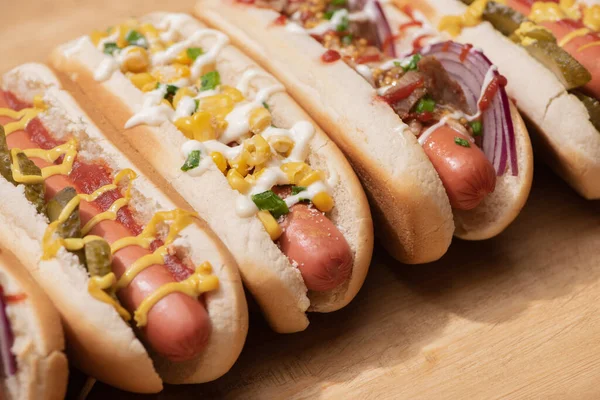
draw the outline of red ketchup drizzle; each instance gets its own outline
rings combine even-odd
[[[2,295],[3,300],[8,304],[12,304],[20,302],[26,300],[28,296],[24,293],[18,293],[20,294],[10,295]],[[1,292],[0,295],[2,294]]]
[[[370,55],[366,55],[357,57],[355,61],[359,64],[363,64],[371,62],[377,62],[381,60],[381,55],[379,54],[372,54]]]
[[[275,25],[281,26],[285,25],[287,21],[287,17],[286,16],[282,14],[274,20],[272,24]]]
[[[425,112],[415,113],[409,113],[406,119],[408,120],[412,119],[416,119],[420,121],[421,122],[427,122],[431,121],[434,117],[434,113],[427,111],[423,111]]]
[[[449,50],[451,43],[451,41],[447,41],[442,47],[442,50],[443,52],[447,52]]]
[[[81,162],[76,158],[69,177],[76,187],[77,192],[88,194],[92,193],[100,187],[112,183],[111,170],[105,163],[89,163]],[[30,135],[30,139],[43,149],[49,149],[64,143],[53,138],[44,127],[39,119],[35,117],[27,126],[25,130]],[[165,265],[175,279],[179,281],[186,279],[193,273],[178,257],[167,255],[165,259]],[[142,228],[135,219],[129,206],[124,206],[117,212],[117,221],[130,230],[134,236],[142,232]],[[113,190],[103,194],[92,203],[102,212],[106,211],[116,200],[123,197],[119,190]],[[28,103],[21,102],[10,92],[0,92],[0,95],[4,95],[10,107],[17,110],[29,107]],[[151,245],[152,251],[165,243],[157,239]],[[62,161],[62,157],[54,163],[58,164]]]
[[[391,35],[387,37],[386,38],[382,45],[382,52],[386,54],[388,53],[388,50],[390,50],[394,44],[395,42],[399,37],[399,35]]]
[[[255,2],[255,0],[235,0],[239,3],[246,4],[254,4]]]
[[[404,23],[399,26],[399,31],[403,32],[404,31],[412,27],[422,27],[422,22],[420,21],[412,20],[412,21]]]
[[[461,54],[460,54],[459,58],[461,62],[464,62],[469,52],[473,47],[473,45],[469,44],[465,44],[462,48]]]
[[[410,84],[396,90],[389,94],[384,94],[381,98],[386,102],[391,105],[410,96],[416,89],[421,87],[425,84],[423,79],[420,79]]]
[[[421,49],[423,46],[421,42],[426,39],[431,37],[432,36],[428,34],[424,34],[415,38],[412,44],[413,48],[415,51]]]
[[[505,77],[501,75],[496,75],[490,82],[486,88],[484,93],[481,99],[478,104],[478,106],[481,111],[485,111],[489,106],[493,99],[499,87],[504,87],[507,85],[507,81]]]
[[[337,51],[329,49],[321,56],[321,60],[326,63],[331,63],[336,61],[340,59],[342,57],[341,56]]]

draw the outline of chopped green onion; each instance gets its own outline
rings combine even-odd
[[[342,6],[346,4],[346,0],[332,0],[331,3],[331,5],[336,6]]]
[[[266,110],[270,111],[270,107],[269,106],[266,102],[262,102],[263,105],[265,109],[268,109]]]
[[[251,196],[253,201],[260,210],[267,210],[272,214],[274,218],[278,218],[283,215],[287,214],[289,210],[284,200],[277,195],[271,190],[267,190],[267,191],[257,194]]]
[[[433,99],[425,98],[421,98],[418,102],[416,106],[415,111],[417,113],[429,112],[433,112],[435,108],[436,103]]]
[[[336,31],[340,32],[344,32],[348,30],[349,24],[349,20],[347,16],[343,16],[341,21],[339,25],[337,25],[336,30]]]
[[[105,44],[104,42],[104,47],[103,51],[105,54],[114,55],[115,50],[119,50],[119,48],[115,42],[106,42]]]
[[[410,71],[414,71],[418,70],[418,64],[422,57],[418,52],[417,54],[415,54],[409,59],[404,60],[400,63],[398,63],[398,66],[402,67],[405,72]]]
[[[482,125],[481,121],[477,120],[476,120],[469,123],[473,131],[473,135],[476,136],[480,136],[482,133]]]
[[[195,103],[195,107],[194,112],[197,112],[199,105],[199,99],[194,99]]]
[[[463,147],[469,148],[471,147],[470,143],[466,140],[457,136],[457,137],[454,138],[455,145],[456,144]]]
[[[334,13],[334,11],[325,11],[323,17],[327,20],[331,20],[332,17]]]
[[[203,91],[215,89],[220,83],[220,76],[218,72],[219,71],[211,71],[201,76],[201,86],[200,90]]]
[[[145,37],[142,34],[135,30],[130,30],[127,34],[125,38],[127,42],[131,45],[139,46],[142,47],[147,48],[148,44]]]
[[[182,167],[181,168],[182,171],[188,171],[195,168],[199,166],[200,160],[200,150],[195,150],[191,151]]]
[[[167,85],[167,90],[165,95],[164,98],[170,101],[172,101],[173,97],[179,89],[180,88],[174,85]]]
[[[203,54],[204,52],[202,48],[196,47],[191,47],[186,50],[186,53],[188,57],[189,58],[193,61],[195,61],[197,57]]]
[[[352,43],[353,39],[353,35],[351,34],[349,34],[342,37],[342,44],[347,45],[353,44]]]
[[[295,195],[301,192],[306,190],[308,188],[301,186],[293,186],[291,190],[292,195]]]

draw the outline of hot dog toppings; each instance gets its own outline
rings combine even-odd
[[[498,30],[522,46],[535,58],[554,73],[567,90],[580,89],[588,93],[573,92],[583,103],[588,110],[592,124],[600,131],[600,115],[594,107],[589,106],[600,97],[600,72],[597,61],[600,44],[600,4],[589,5],[572,0],[550,1],[535,1],[517,0],[501,1],[479,0],[462,0],[469,6],[463,15],[447,16],[440,21],[439,28],[457,36],[463,28],[477,25],[483,20],[487,20]]]
[[[131,315],[118,301],[116,295],[130,284],[138,274],[153,265],[165,265],[172,270],[177,282],[165,284],[146,297],[135,310],[134,317],[138,327],[145,327],[148,313],[157,302],[171,293],[178,292],[195,298],[218,287],[218,280],[211,272],[210,264],[204,263],[191,272],[184,261],[174,254],[173,243],[183,229],[194,221],[195,214],[180,210],[156,212],[142,230],[130,209],[132,184],[138,175],[128,168],[115,173],[102,160],[96,159],[92,163],[78,159],[79,143],[73,136],[62,143],[51,137],[39,123],[29,125],[33,117],[46,111],[47,106],[38,98],[32,107],[22,106],[20,112],[0,107],[0,114],[22,119],[6,125],[10,128],[5,135],[0,125],[0,170],[5,178],[16,185],[24,185],[26,195],[29,188],[36,187],[37,196],[28,198],[40,212],[46,214],[50,222],[42,240],[44,259],[54,258],[62,247],[78,256],[90,275],[88,290],[93,297],[113,306],[124,319],[131,320]],[[112,269],[111,264],[116,253],[131,246],[147,249],[147,254],[135,260],[118,279]],[[98,235],[105,231],[98,228],[104,221],[115,221],[121,224],[123,232],[133,232],[132,236],[111,237],[110,245],[103,236]],[[46,202],[44,192],[46,181],[62,175],[73,185],[64,187]],[[10,135],[25,128],[30,133],[29,148],[21,149],[13,147],[9,149]],[[140,35],[130,34],[127,38],[138,45],[144,43]],[[84,204],[86,208],[86,220],[80,217],[80,208]],[[38,160],[39,168],[31,160]],[[34,129],[37,136],[32,135]]]
[[[285,29],[295,32],[309,34],[329,50],[333,50],[340,54],[341,58],[374,86],[380,99],[388,103],[418,137],[423,145],[432,132],[444,125],[451,125],[472,138],[467,142],[462,138],[452,143],[463,148],[465,143],[482,146],[486,156],[493,165],[498,175],[502,175],[509,170],[513,175],[517,174],[516,156],[514,148],[514,135],[508,102],[504,90],[505,80],[481,53],[470,46],[462,46],[452,42],[443,43],[432,52],[432,46],[441,40],[422,15],[411,10],[406,10],[412,22],[401,25],[396,36],[389,36],[385,41],[378,41],[365,34],[364,25],[379,26],[381,17],[373,11],[379,9],[377,1],[362,2],[360,7],[335,4],[330,1],[318,2],[316,9],[313,1],[300,1],[287,4],[281,11],[288,17]],[[396,39],[412,45],[408,53],[400,57],[390,57],[389,47],[394,48]],[[472,72],[455,66],[470,62],[476,69]],[[495,178],[490,183],[484,186],[493,190]],[[483,198],[478,191],[478,202]],[[473,208],[473,202],[468,202],[468,207]],[[456,47],[460,53],[455,54]]]
[[[17,368],[15,355],[12,353],[12,349],[14,341],[14,337],[8,316],[7,309],[7,297],[4,292],[2,285],[0,285],[0,355],[2,362],[0,365],[0,378],[4,378],[9,377],[15,374]]]
[[[111,74],[104,74],[107,64],[112,63],[111,71],[120,68],[137,88],[146,92],[144,104],[126,124],[126,129],[140,124],[157,125],[169,120],[190,140],[181,147],[185,159],[180,170],[195,176],[203,174],[212,163],[225,175],[231,187],[241,193],[236,206],[239,216],[257,215],[272,238],[276,240],[282,232],[276,219],[288,213],[290,207],[301,201],[311,201],[316,208],[323,212],[331,211],[333,204],[325,174],[310,167],[307,163],[310,142],[316,130],[309,122],[301,121],[288,129],[274,127],[268,103],[270,96],[285,89],[277,82],[258,90],[254,82],[272,80],[257,69],[245,70],[235,87],[222,84],[219,73],[215,66],[216,57],[228,40],[222,33],[208,29],[199,29],[192,36],[185,38],[178,33],[179,15],[168,15],[156,26],[129,21],[104,33],[96,32],[89,36],[98,49],[103,50],[107,43],[116,43],[117,49],[104,57],[111,58],[101,65],[95,76],[104,80]],[[290,196],[284,200],[270,190],[279,185],[299,185],[307,188],[303,193]],[[201,40],[208,36],[215,38],[211,46],[203,46]],[[134,43],[128,40],[128,32],[137,32]],[[142,58],[143,62],[133,61]]]

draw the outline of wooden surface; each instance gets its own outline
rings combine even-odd
[[[440,262],[419,266],[406,266],[396,263],[378,247],[366,284],[353,303],[338,313],[311,316],[311,324],[306,332],[292,335],[277,335],[269,331],[259,314],[253,313],[247,345],[235,367],[222,379],[205,385],[168,387],[157,396],[135,396],[98,384],[90,394],[90,399],[118,398],[203,399],[223,398],[258,399],[316,399],[343,398],[378,399],[600,399],[600,202],[584,202],[542,165],[537,165],[531,198],[518,220],[498,238],[484,242],[454,242],[448,254]],[[156,10],[189,10],[193,1],[59,0],[5,0],[0,13],[0,72],[25,61],[43,61],[52,47],[77,35],[118,22],[122,18]],[[71,395],[79,389],[83,378],[74,371],[71,386]]]

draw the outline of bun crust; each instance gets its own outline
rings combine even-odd
[[[564,86],[549,69],[535,59],[522,47],[516,44],[496,30],[490,23],[485,21],[474,27],[465,28],[455,40],[481,48],[508,80],[507,91],[508,95],[515,100],[519,109],[527,120],[536,128],[532,135],[533,142],[544,150],[541,154],[559,175],[564,179],[583,197],[589,199],[600,199],[600,132],[589,122],[589,113],[580,101],[566,90]],[[412,7],[422,12],[436,26],[443,16],[464,14],[466,5],[456,0],[427,0],[419,2],[410,2]],[[410,3],[406,0],[393,0],[394,4],[400,6]]]
[[[179,149],[187,140],[169,121],[158,127],[142,125],[123,131],[123,127],[143,98],[143,94],[118,70],[105,82],[96,82],[92,75],[104,56],[91,43],[80,40],[57,48],[51,55],[51,63],[59,72],[61,79],[74,81],[75,85],[65,82],[73,92],[89,105],[94,104],[97,113],[108,119],[114,128],[107,131],[112,141],[122,148],[133,146],[140,156],[146,160],[144,168],[155,170],[203,217],[231,250],[238,263],[244,282],[261,307],[271,327],[278,332],[286,333],[304,330],[309,323],[305,311],[329,312],[341,308],[352,300],[362,285],[368,270],[373,246],[372,222],[367,200],[357,178],[342,154],[319,128],[310,144],[309,163],[314,167],[324,169],[333,181],[333,195],[336,205],[330,217],[346,238],[354,255],[353,271],[350,280],[343,286],[327,293],[308,292],[298,269],[294,267],[271,239],[256,216],[245,218],[237,216],[235,203],[239,193],[231,188],[222,173],[211,163],[199,177],[180,172],[180,167],[185,161]],[[250,69],[258,69],[260,77],[252,80],[250,87],[253,92],[275,83],[274,79],[263,71],[233,46],[226,46],[217,57],[216,67],[220,74],[222,83],[235,86],[243,72]],[[268,100],[276,126],[289,127],[299,120],[312,120],[286,93],[275,93]],[[178,31],[187,37],[203,26],[191,17],[182,15]],[[156,23],[167,14],[156,13],[142,17],[142,21]],[[79,47],[77,52],[68,51],[75,45]],[[209,46],[213,38],[206,38],[206,42]]]
[[[15,256],[7,250],[0,249],[0,284],[4,289],[6,293],[24,293],[27,297],[22,301],[7,305],[7,311],[15,339],[14,348],[17,359],[17,375],[7,380],[6,384],[9,394],[8,400],[56,400],[64,398],[66,391],[68,372],[67,360],[64,351],[64,338],[59,315],[48,297],[40,289]]]
[[[125,390],[146,393],[157,392],[162,389],[162,378],[169,383],[196,383],[214,379],[228,371],[238,357],[244,342],[248,325],[246,304],[242,286],[234,260],[220,241],[200,220],[182,230],[175,249],[185,253],[196,265],[208,260],[212,265],[214,274],[219,278],[219,289],[205,295],[206,306],[211,318],[212,330],[207,348],[197,360],[173,367],[156,355],[151,359],[141,342],[136,338],[130,326],[123,321],[112,307],[93,298],[87,291],[88,274],[73,254],[61,249],[56,258],[46,261],[39,261],[42,254],[41,240],[48,223],[45,217],[38,215],[32,205],[25,200],[22,187],[15,187],[4,180],[0,180],[0,190],[7,199],[0,204],[0,242],[16,254],[52,300],[62,315],[69,344],[69,354],[74,363],[86,373],[102,381]],[[69,95],[61,89],[57,79],[47,67],[39,64],[26,64],[7,73],[3,78],[3,89],[10,91],[23,101],[31,101],[34,95],[44,92],[44,101],[51,107],[39,116],[42,123],[55,135],[71,134],[77,138],[81,157],[103,158],[115,172],[130,167],[138,172],[138,178],[132,182],[132,206],[137,218],[145,224],[156,211],[175,209],[176,205],[108,141]]]

